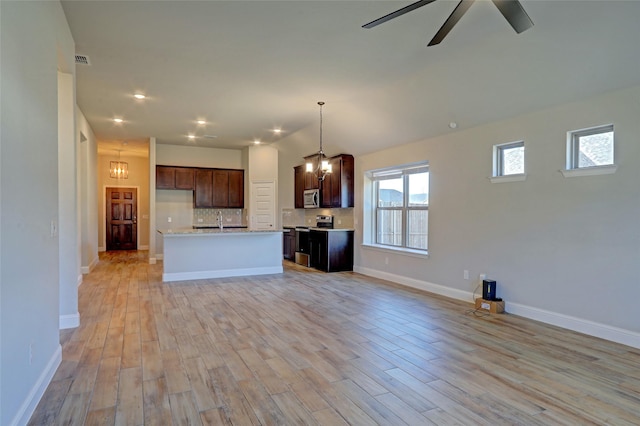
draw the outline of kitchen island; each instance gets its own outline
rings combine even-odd
[[[283,272],[282,259],[282,230],[252,230],[239,228],[221,229],[199,229],[185,228],[174,230],[158,230],[164,241],[163,266],[162,281],[178,281],[253,275],[274,274]]]

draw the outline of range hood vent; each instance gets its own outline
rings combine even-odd
[[[76,54],[75,57],[75,63],[78,65],[91,65],[91,63],[89,57],[85,55]]]

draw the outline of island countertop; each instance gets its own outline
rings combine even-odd
[[[276,229],[262,230],[243,228],[205,228],[199,229],[189,228],[168,229],[159,229],[156,231],[165,237],[192,236],[196,236],[200,235],[204,236],[208,236],[224,234],[224,235],[239,234],[270,233],[282,233],[284,229]]]

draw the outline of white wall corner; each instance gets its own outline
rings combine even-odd
[[[95,267],[98,263],[99,261],[99,257],[96,256],[90,263],[88,266],[82,266],[81,269],[81,273],[84,275],[89,274]]]
[[[77,328],[80,324],[80,316],[78,312],[73,314],[59,315],[59,328],[62,329]]]
[[[36,382],[21,405],[20,408],[11,422],[10,425],[26,425],[33,414],[45,391],[52,379],[56,371],[62,360],[62,349],[61,345],[58,345],[54,353],[47,364]]]

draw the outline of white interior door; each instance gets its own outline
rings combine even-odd
[[[251,182],[250,193],[250,215],[251,219],[250,224],[251,229],[261,230],[276,229],[276,223],[275,182],[272,181]]]

